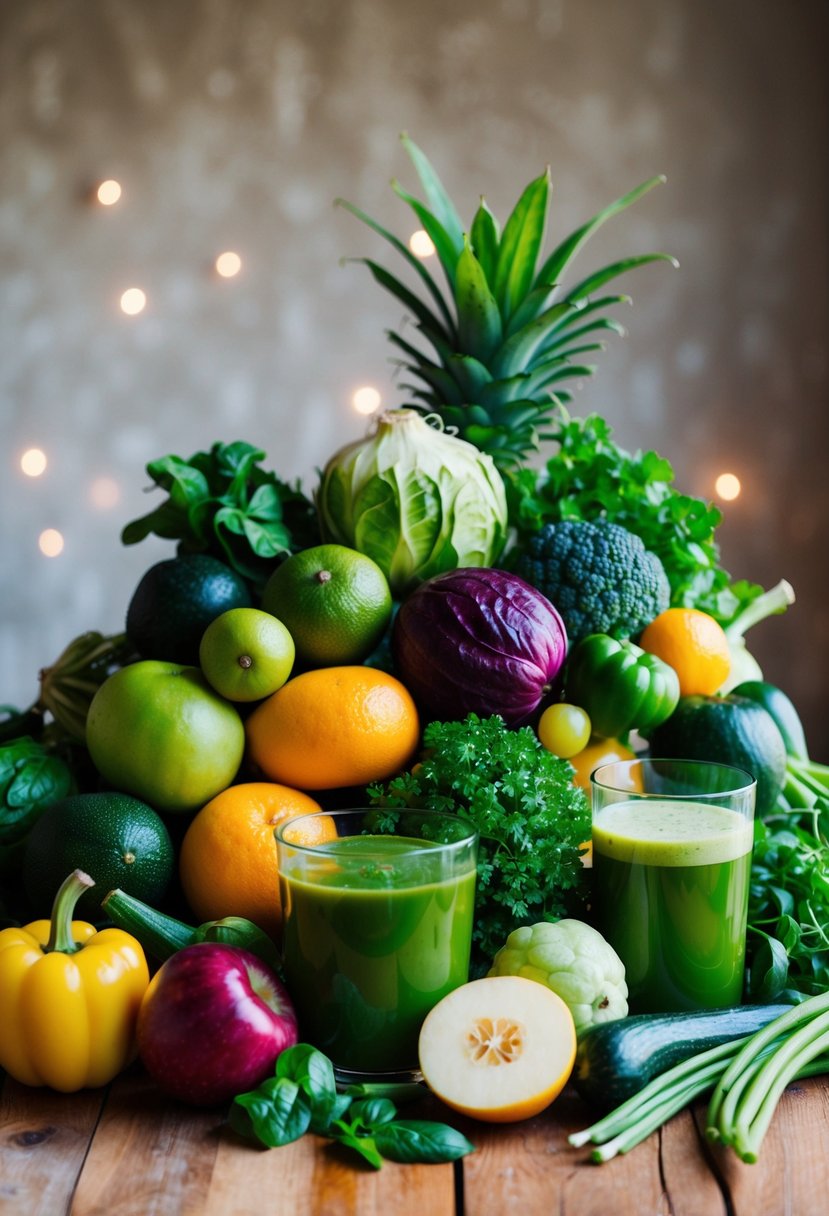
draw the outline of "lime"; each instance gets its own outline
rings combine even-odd
[[[153,905],[163,897],[173,872],[174,850],[168,831],[160,817],[149,805],[119,791],[73,795],[54,803],[38,820],[28,838],[23,859],[23,884],[36,916],[48,916],[54,897],[65,878],[77,867],[93,878],[95,886],[82,895],[77,905],[78,919],[101,919],[100,901],[116,887]]]
[[[250,591],[241,576],[218,559],[205,554],[186,554],[159,562],[148,569],[138,584],[129,603],[126,620],[126,634],[142,658],[175,662],[187,665],[197,665],[199,645],[203,632],[211,621],[228,609],[251,605]]]
[[[294,641],[298,658],[305,664],[314,667],[359,664],[373,651],[387,629],[392,614],[392,597],[385,575],[372,559],[346,546],[327,544],[301,551],[286,559],[271,575],[264,589],[262,607],[285,623]]]
[[[270,613],[254,608],[235,608],[221,614],[206,629],[200,643],[199,660],[204,675],[215,690],[229,700],[243,702],[260,700],[272,694],[286,682],[294,664],[295,646],[290,633],[284,624]]]

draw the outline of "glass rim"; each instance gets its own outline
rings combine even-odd
[[[296,851],[316,855],[326,855],[326,847],[336,843],[331,840],[311,844],[291,841],[285,838],[284,831],[299,825],[302,821],[320,817],[355,816],[384,810],[400,814],[419,815],[428,818],[445,819],[468,826],[469,832],[460,839],[449,841],[434,841],[424,840],[422,845],[399,851],[398,858],[410,858],[425,854],[433,855],[440,851],[460,850],[479,841],[479,831],[471,821],[462,815],[444,811],[406,807],[396,808],[349,807],[330,810],[322,809],[286,819],[273,830],[277,844]],[[346,857],[356,860],[370,855],[370,850],[350,849]],[[353,840],[362,838],[358,832],[347,836],[337,836],[337,840]],[[394,833],[380,833],[390,836]]]
[[[687,801],[691,796],[696,800],[714,799],[749,793],[758,783],[749,771],[738,766],[718,761],[695,758],[669,757],[638,757],[630,760],[612,761],[597,767],[590,775],[591,786],[603,791],[611,791],[628,794],[632,798],[646,799],[652,797],[665,800]],[[660,765],[682,765],[697,770],[714,769],[733,774],[735,783],[733,787],[711,791],[706,790],[680,793],[634,790],[620,785],[606,783],[598,778],[603,771],[618,770],[627,772],[650,764],[657,772]]]

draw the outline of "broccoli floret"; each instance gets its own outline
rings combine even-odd
[[[543,526],[531,537],[513,563],[515,572],[552,601],[564,620],[571,643],[591,633],[603,633],[618,638],[635,637],[658,614],[669,607],[670,586],[660,559],[645,548],[641,539],[623,527],[605,520],[592,521],[571,520]]]

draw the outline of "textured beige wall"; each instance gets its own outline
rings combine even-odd
[[[583,270],[623,254],[665,248],[682,261],[679,272],[658,265],[630,276],[629,338],[611,346],[580,398],[580,412],[603,411],[627,447],[654,446],[673,461],[682,488],[709,497],[715,473],[727,467],[742,476],[746,492],[727,512],[719,537],[731,573],[769,584],[785,574],[797,587],[798,606],[752,635],[768,675],[797,697],[815,750],[829,760],[829,730],[822,712],[829,673],[827,411],[827,53],[825,0],[432,0],[407,5],[369,0],[4,0],[0,8],[0,377],[2,404],[0,699],[23,703],[34,696],[36,671],[82,629],[118,630],[140,572],[171,549],[155,540],[126,551],[117,540],[123,523],[146,510],[144,463],[168,451],[186,455],[220,438],[256,441],[282,476],[308,479],[333,448],[361,432],[349,395],[358,384],[375,383],[396,404],[383,330],[400,322],[400,308],[343,256],[386,253],[380,241],[330,202],[343,194],[406,236],[414,225],[387,185],[393,174],[415,186],[396,134],[407,128],[431,157],[467,217],[483,191],[502,218],[524,184],[550,162],[555,189],[551,231],[557,238],[639,180],[663,171],[669,182],[601,232],[582,257]],[[123,181],[123,200],[110,210],[88,205],[87,187],[108,175]],[[210,274],[211,260],[224,247],[240,251],[244,273],[227,283]],[[19,452],[34,444],[47,450],[50,468],[36,481],[19,474]],[[148,292],[148,308],[134,320],[118,312],[119,292],[134,284]],[[121,497],[109,510],[93,506],[89,487],[101,476],[115,480]],[[47,526],[62,530],[66,549],[51,561],[38,553],[37,536]]]

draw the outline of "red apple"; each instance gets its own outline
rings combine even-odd
[[[156,1083],[170,1096],[190,1104],[203,1106],[219,1104],[253,1088],[272,1073],[280,1052],[298,1042],[296,1015],[287,992],[275,973],[255,955],[243,949],[214,943],[201,943],[183,948],[167,960],[152,979],[139,1010],[137,1034],[140,1059]]]

